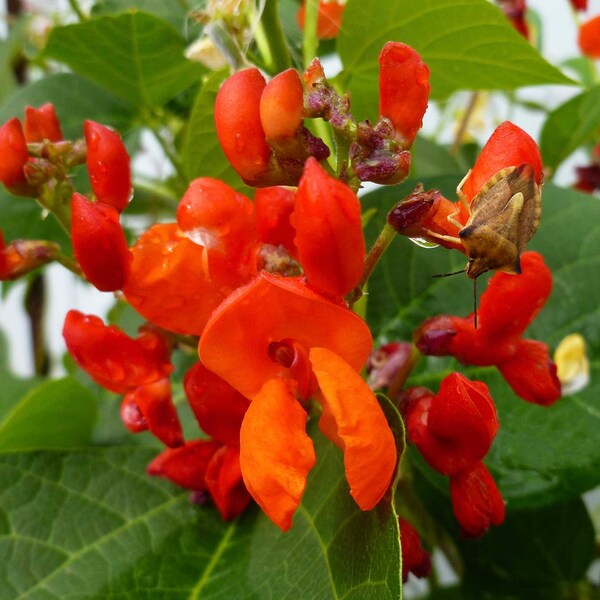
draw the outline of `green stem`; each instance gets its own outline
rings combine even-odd
[[[318,47],[317,30],[318,8],[318,0],[307,0],[305,7],[305,17],[303,37],[303,57],[304,67],[307,68],[316,56]]]
[[[217,20],[209,23],[204,27],[204,32],[223,55],[234,72],[248,66],[246,58],[242,52],[236,40],[231,34],[225,23],[221,20]]]
[[[461,147],[463,138],[475,109],[479,96],[479,92],[472,92],[464,114],[458,129],[453,143],[449,151],[452,156],[456,155]]]
[[[81,270],[77,262],[71,258],[61,252],[55,257],[55,261],[57,262],[70,271],[79,276],[83,275]]]
[[[275,74],[290,68],[292,64],[291,58],[279,14],[279,0],[265,0],[262,15],[254,33],[256,42],[263,59],[266,68],[271,74]]]
[[[79,4],[78,0],[68,0],[70,5],[72,9],[76,14],[81,22],[87,21],[89,19],[88,18],[84,13],[79,5]]]
[[[388,223],[386,223],[369,252],[365,260],[365,265],[362,276],[357,286],[347,296],[347,300],[350,306],[356,302],[362,296],[363,290],[376,265],[395,237],[397,233],[395,229]]]
[[[148,118],[145,123],[146,125],[152,133],[175,170],[177,176],[184,188],[187,187],[188,179],[179,156],[173,151],[169,142],[162,136],[160,129],[160,124],[153,118]]]

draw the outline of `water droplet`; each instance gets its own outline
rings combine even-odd
[[[236,133],[235,136],[235,148],[237,152],[242,153],[244,152],[246,145],[242,135],[240,133]]]
[[[93,150],[97,150],[100,142],[100,136],[97,131],[92,131],[88,137],[87,139],[87,143],[88,149]]]
[[[97,169],[101,174],[105,174],[108,172],[108,168],[102,161],[98,161],[96,167],[97,165]]]
[[[410,240],[418,246],[427,249],[435,248],[439,246],[438,244],[434,243],[422,238],[409,238]]]

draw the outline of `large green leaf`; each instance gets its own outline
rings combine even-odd
[[[200,79],[204,70],[201,66],[186,59],[183,54],[185,43],[175,29],[167,22],[153,15],[141,12],[133,11],[119,15],[100,17],[76,24],[54,28],[50,35],[45,52],[47,56],[63,62],[76,72],[95,81],[107,89],[136,107],[149,107],[160,106]]]
[[[352,90],[352,113],[361,118],[377,118],[378,94],[377,56],[385,43],[391,40],[405,42],[417,50],[431,69],[431,96],[437,99],[446,97],[454,91],[468,89],[511,90],[521,86],[551,83],[570,83],[569,79],[543,59],[509,24],[499,9],[486,0],[409,0],[375,0],[368,2],[349,0],[338,40],[338,48],[344,67],[340,82],[342,88]]]
[[[549,185],[544,186],[542,223],[529,247],[542,253],[554,274],[554,289],[549,301],[527,332],[527,336],[545,341],[553,349],[566,334],[580,332],[586,340],[591,361],[591,385],[576,394],[564,398],[548,409],[527,403],[516,397],[494,368],[468,368],[448,359],[427,358],[408,383],[437,389],[441,378],[452,370],[461,370],[470,376],[487,382],[498,407],[501,428],[486,461],[496,476],[503,494],[513,508],[540,505],[572,497],[600,484],[600,412],[597,401],[600,390],[600,321],[598,315],[600,292],[597,274],[600,267],[600,205],[594,197]],[[453,271],[465,266],[465,257],[459,253],[441,248],[423,249],[403,238],[395,240],[369,281],[368,319],[375,334],[382,339],[410,339],[415,328],[426,318],[441,314],[464,316],[472,311],[472,283],[463,275],[433,279],[431,275]],[[376,208],[378,212],[369,223],[367,231],[371,239],[382,225],[388,210],[415,186],[414,180],[397,187],[379,190],[364,197],[365,209]],[[449,198],[461,175],[424,181],[426,188],[440,188]],[[482,291],[486,284],[481,277],[479,286]]]
[[[59,380],[42,383],[34,388],[19,401],[15,403],[12,398],[6,399],[0,398],[0,452],[10,452],[34,449],[47,449],[79,447],[90,443],[97,415],[96,401],[91,392],[76,382],[73,378],[68,377]]]
[[[600,130],[600,85],[578,95],[560,106],[550,114],[544,124],[541,135],[540,147],[544,164],[554,169],[564,160],[578,148],[594,138]]]
[[[56,109],[65,139],[75,139],[83,136],[82,124],[84,120],[89,119],[123,130],[130,126],[133,118],[133,112],[130,106],[90,80],[72,73],[58,73],[45,77],[19,89],[4,101],[0,107],[0,122],[4,122],[12,117],[23,118],[25,105],[29,105],[37,107],[50,101]]]
[[[110,448],[68,453],[31,453],[0,456],[0,599],[10,599],[117,598],[222,599],[289,598],[377,600],[398,599],[401,593],[397,519],[388,501],[367,513],[361,512],[352,501],[344,478],[341,452],[317,433],[315,443],[319,460],[309,477],[306,494],[290,531],[283,534],[254,506],[238,520],[227,524],[210,508],[195,508],[188,502],[188,493],[174,492],[172,486],[144,475],[144,469],[155,453],[146,449]]]
[[[225,156],[218,141],[214,119],[214,107],[216,96],[221,84],[227,75],[226,71],[220,71],[212,74],[203,84],[195,101],[184,138],[181,152],[183,166],[189,180],[202,176],[217,178],[240,190],[248,190]]]

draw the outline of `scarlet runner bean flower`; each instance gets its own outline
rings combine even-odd
[[[92,188],[99,201],[113,206],[120,214],[128,204],[132,194],[130,164],[130,159],[126,149],[118,133],[106,126],[87,120],[84,124],[84,132],[87,148],[87,166]]]
[[[525,39],[529,39],[529,28],[525,17],[527,9],[526,0],[497,0],[497,2],[504,13],[513,26]]]
[[[496,366],[517,395],[529,402],[549,406],[561,397],[560,383],[556,375],[556,367],[550,357],[548,347],[540,341],[522,339],[523,333],[547,301],[552,287],[552,276],[541,255],[534,252],[526,252],[521,256],[522,273],[518,276],[497,272],[491,279],[487,288],[481,297],[478,315],[479,325],[475,330],[472,315],[465,318],[444,315],[427,319],[414,334],[415,342],[421,353],[438,356],[451,355],[466,364],[482,366]]]
[[[424,388],[412,388],[404,392],[401,404],[405,417],[408,438],[418,449],[428,464],[441,473],[450,477],[450,488],[454,512],[464,533],[469,536],[480,536],[492,525],[498,525],[503,521],[505,512],[504,504],[493,480],[481,461],[489,450],[498,428],[498,420],[495,407],[486,385],[480,382],[473,382],[458,373],[452,373],[443,380],[437,395]]]
[[[54,107],[51,103],[47,103],[36,109],[27,105],[25,109],[24,128],[24,134],[27,142],[42,142],[46,140],[53,142],[57,142],[63,139],[61,126]]]
[[[456,204],[445,198],[436,190],[424,191],[420,186],[388,214],[388,222],[402,235],[421,238],[448,248],[456,249],[468,255],[467,274],[473,278],[490,269],[498,269],[513,273],[519,273],[519,257],[526,243],[533,235],[538,225],[541,211],[540,188],[543,177],[541,155],[535,142],[525,131],[508,121],[498,126],[484,147],[473,167],[457,190],[462,200]],[[495,200],[494,213],[490,213],[491,207],[487,206],[487,221],[470,226],[471,210],[478,210],[480,219],[484,213],[481,202],[475,205],[481,189],[494,183],[502,187],[506,196],[506,203],[502,205],[500,196]],[[503,219],[502,214],[516,192],[523,194],[523,205],[515,204]]]
[[[342,17],[346,6],[346,0],[319,0],[318,4],[317,27],[316,35],[320,39],[332,39],[337,37],[341,26]],[[304,0],[297,12],[297,21],[300,28],[304,29],[306,5]]]
[[[196,491],[209,493],[225,521],[234,518],[245,509],[249,502],[250,496],[243,483],[239,457],[240,426],[249,403],[247,399],[221,379],[198,362],[188,370],[184,380],[186,394],[199,424],[202,429],[211,438],[191,441],[179,448],[165,450],[148,466],[148,472],[153,475],[163,476],[184,487]]]
[[[372,342],[368,326],[346,307],[313,292],[301,279],[262,273],[246,286],[235,291],[215,310],[200,339],[199,352],[203,364],[226,381],[251,401],[241,426],[240,461],[244,481],[250,493],[273,522],[285,531],[290,527],[293,515],[301,500],[308,474],[315,462],[314,446],[305,431],[307,414],[304,404],[313,397],[322,405],[323,413],[319,422],[322,432],[343,449],[346,474],[352,496],[363,510],[369,510],[380,500],[390,483],[396,462],[396,450],[393,437],[375,397],[358,372],[368,355]]]
[[[345,184],[327,174],[313,157],[306,162],[303,175],[298,188],[292,222],[296,229],[295,243],[298,249],[299,258],[309,283],[321,291],[334,296],[342,296],[354,288],[359,281],[363,272],[366,251],[362,228],[360,203],[353,191]]]
[[[402,576],[403,582],[407,581],[409,573],[413,573],[417,577],[421,578],[429,575],[431,568],[431,559],[429,553],[424,550],[421,544],[418,533],[412,524],[406,520],[400,517],[399,524],[401,544],[402,566]]]
[[[588,4],[588,0],[570,0],[573,9],[580,11],[584,11],[587,10]]]
[[[593,59],[600,59],[600,14],[584,22],[580,27],[578,37],[578,44],[582,54]]]
[[[21,123],[18,118],[12,118],[0,127],[0,180],[8,190],[18,195],[20,190],[28,187],[26,181],[23,168],[27,163],[29,159],[29,154],[25,137]]]
[[[257,273],[256,260],[258,245],[253,207],[250,200],[219,181],[207,178],[201,178],[191,183],[178,208],[178,224],[155,224],[140,237],[132,248],[133,259],[131,273],[123,290],[129,302],[146,318],[165,329],[183,334],[199,335],[214,308],[234,289],[250,280]]]
[[[119,213],[112,205],[101,202],[91,202],[79,193],[73,193],[71,207],[71,232],[74,254],[88,281],[101,291],[113,291],[121,289],[125,284],[129,275],[132,256],[128,248],[126,238],[119,221]]]
[[[169,355],[169,349],[164,339],[154,331],[143,331],[136,340],[131,338],[114,326],[107,326],[97,317],[72,310],[66,316],[63,333],[67,348],[79,366],[87,372],[93,380],[110,391],[125,395],[121,409],[121,415],[125,425],[134,432],[149,430],[166,445],[173,447],[183,444],[182,432],[177,413],[171,399],[169,376],[172,370]]]
[[[261,243],[282,246],[292,257],[297,258],[297,248],[295,242],[296,231],[291,221],[295,206],[295,194],[292,188],[276,186],[257,189],[254,198],[257,232]]]

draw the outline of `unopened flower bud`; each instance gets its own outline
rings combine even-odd
[[[51,103],[46,103],[38,109],[28,106],[25,107],[24,130],[25,139],[28,143],[35,142],[43,142],[46,140],[52,142],[57,142],[63,140],[61,126],[54,107]]]

